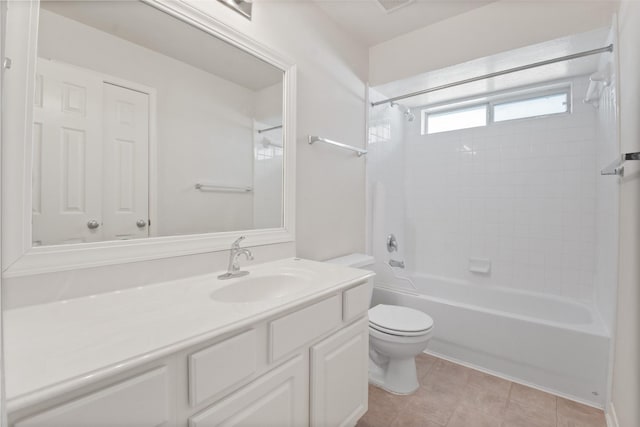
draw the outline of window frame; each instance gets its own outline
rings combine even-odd
[[[439,115],[455,112],[461,112],[474,109],[483,106],[485,107],[485,124],[483,125],[474,126],[449,130],[431,133],[432,134],[439,133],[443,133],[476,128],[481,127],[485,127],[489,125],[492,118],[492,115],[490,111],[490,105],[487,101],[477,103],[460,105],[447,108],[438,108],[430,109],[426,108],[421,110],[421,135],[431,135],[428,132],[428,117],[430,114],[434,115],[438,114]]]
[[[552,88],[548,88],[544,90],[532,92],[518,96],[492,99],[488,102],[490,111],[490,121],[487,123],[496,124],[539,118],[543,118],[565,114],[571,114],[573,105],[572,102],[572,94],[571,87],[569,84],[568,86]],[[562,94],[566,95],[566,111],[557,113],[550,113],[525,117],[495,121],[494,107],[500,105],[538,99],[556,95],[562,95]]]
[[[513,90],[483,97],[476,97],[472,100],[447,102],[421,108],[421,135],[424,136],[457,131],[497,125],[517,121],[551,117],[561,115],[573,113],[572,90],[572,83],[561,83],[552,86],[536,87],[523,90]],[[554,95],[560,95],[565,93],[567,101],[567,108],[565,112],[551,113],[519,118],[496,121],[494,119],[494,110],[495,106],[504,104],[536,99]],[[428,124],[428,116],[431,114],[443,114],[458,111],[462,111],[485,105],[486,111],[486,124],[484,125],[462,128],[439,132],[429,133]]]

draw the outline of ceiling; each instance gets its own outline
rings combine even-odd
[[[41,7],[55,13],[183,62],[249,89],[255,91],[271,86],[282,81],[282,71],[242,50],[211,35],[141,2],[117,1],[59,1],[50,0],[41,2]]]
[[[336,23],[366,46],[372,46],[418,29],[485,5],[494,0],[416,0],[402,7],[386,12],[383,6],[376,0],[313,0],[317,5]]]
[[[478,59],[439,70],[432,71],[409,78],[374,87],[371,96],[372,101],[398,96],[490,73],[606,46],[609,29],[600,29],[529,46]],[[557,63],[462,85],[402,100],[397,102],[410,107],[421,106],[476,96],[563,79],[575,76],[590,74],[598,70],[599,62],[607,53],[600,54]]]

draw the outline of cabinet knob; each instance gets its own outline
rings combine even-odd
[[[92,230],[97,229],[100,225],[100,223],[96,220],[91,220],[87,222],[87,227]]]
[[[148,222],[143,219],[138,219],[140,220],[137,220],[136,224],[138,228],[142,228],[146,227],[147,223]]]

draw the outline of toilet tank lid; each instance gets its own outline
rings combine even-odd
[[[344,266],[357,268],[366,266],[373,265],[375,261],[374,257],[369,255],[358,253],[352,253],[352,254],[330,259],[324,262],[342,265]]]

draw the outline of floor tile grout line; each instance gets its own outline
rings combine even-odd
[[[418,377],[419,388],[427,386],[423,382],[428,376],[433,374],[439,363],[444,363],[448,362],[470,371],[477,371],[491,377],[502,378],[458,363],[432,356],[430,362],[427,366],[422,376]],[[500,425],[504,427],[506,422],[505,415],[508,408],[512,402],[517,406],[521,404],[516,400],[514,400],[515,384],[536,391],[540,390],[516,383],[512,381],[506,380],[509,384],[506,396],[506,403],[501,414],[494,416]],[[388,427],[396,423],[406,411],[412,401],[410,396],[406,399],[402,398],[401,400],[394,404],[394,410],[390,424],[383,427]],[[458,395],[455,400],[452,412],[449,415],[445,424],[440,424],[440,421],[432,420],[433,424],[442,427],[448,427],[457,411],[464,406],[466,401],[463,395]],[[559,414],[560,401],[562,398],[551,393],[541,392],[554,398],[552,403],[556,407],[550,413],[554,415],[555,423],[548,424],[551,426],[560,427]],[[463,388],[466,389],[471,386],[472,377],[466,374]],[[607,426],[603,423],[601,427]],[[383,393],[388,393],[382,389]],[[546,406],[550,408],[551,404]]]

